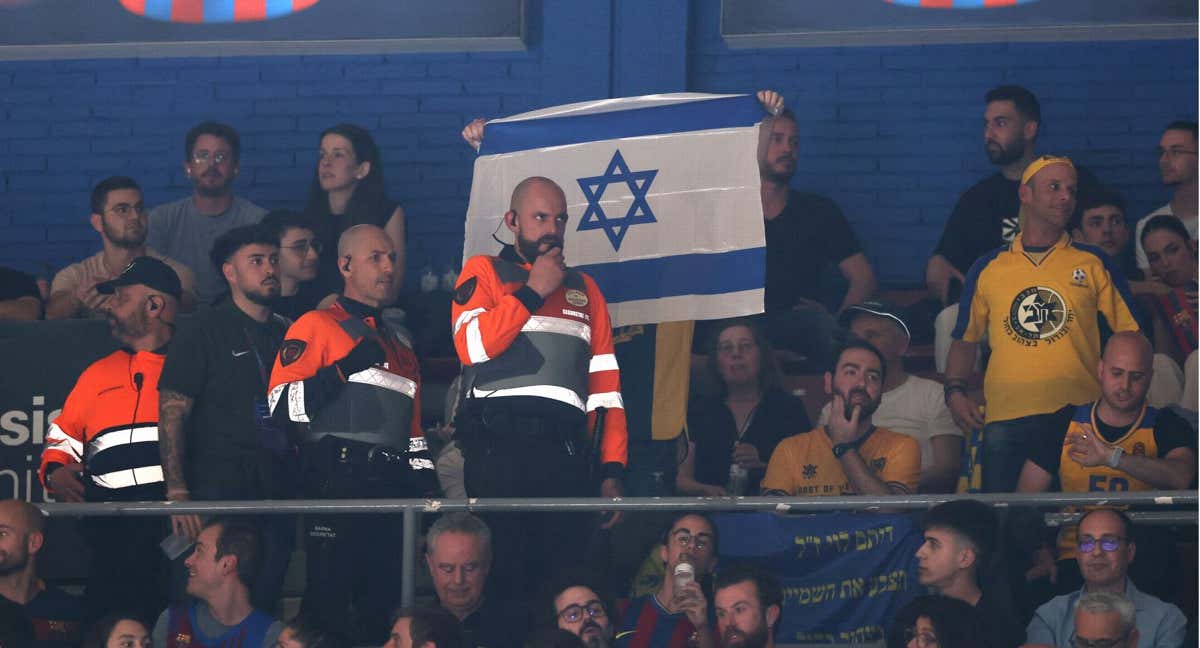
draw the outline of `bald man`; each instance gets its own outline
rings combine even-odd
[[[1113,331],[1139,331],[1129,285],[1111,259],[1098,248],[1074,242],[1065,230],[1076,203],[1076,171],[1070,159],[1046,155],[1033,160],[1024,171],[1018,190],[1023,228],[1013,241],[977,259],[967,275],[946,369],[945,400],[956,422],[965,432],[982,428],[982,489],[986,492],[1013,492],[1029,446],[1039,441],[1036,416],[1056,411],[1067,404],[1095,400],[1101,391],[1094,371],[1100,354],[1099,314],[1103,314]],[[984,379],[985,409],[979,407],[966,393],[979,345],[986,336],[992,351]]]
[[[398,272],[395,246],[381,227],[360,224],[345,231],[339,239],[337,264],[345,286],[332,306],[306,313],[289,328],[270,376],[268,407],[279,422],[304,423],[300,449],[305,496],[315,498],[413,498],[434,496],[438,486],[420,422],[420,377],[418,363],[406,332],[387,324],[380,310],[391,302],[394,276]],[[307,583],[301,612],[362,643],[381,645],[387,636],[389,613],[399,602],[401,528],[399,516],[307,516]]]
[[[565,195],[560,187],[548,178],[530,177],[517,184],[503,222],[515,238],[496,255],[469,258],[460,274],[451,309],[455,348],[462,363],[464,401],[456,422],[456,438],[463,452],[467,495],[474,497],[541,497],[620,496],[620,478],[627,460],[626,420],[606,301],[592,278],[565,265],[563,244],[568,218]],[[493,578],[515,596],[525,596],[539,576],[576,562],[582,541],[583,521],[556,516],[502,514],[489,522],[494,530],[496,556]]]
[[[47,585],[37,576],[36,559],[44,543],[44,524],[41,511],[27,502],[20,500],[0,500],[0,596],[23,607],[25,614],[32,623],[37,641],[36,648],[77,646],[81,638],[82,607],[77,599],[63,591]]]
[[[1041,492],[1051,490],[1056,483],[1062,492],[1122,492],[1132,490],[1183,490],[1189,488],[1197,469],[1197,439],[1190,425],[1173,411],[1147,406],[1146,395],[1152,376],[1152,345],[1143,335],[1133,332],[1120,332],[1110,337],[1097,367],[1097,376],[1101,385],[1101,398],[1094,402],[1068,406],[1037,421],[1043,428],[1031,444],[1018,483],[1018,492]],[[1067,591],[1078,587],[1079,571],[1075,559],[1074,528],[1067,528],[1060,534],[1057,556],[1058,591]],[[1153,558],[1149,554],[1141,566],[1153,568]]]

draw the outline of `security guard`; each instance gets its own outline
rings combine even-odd
[[[347,229],[338,242],[338,264],[345,283],[343,292],[332,306],[303,315],[288,331],[271,373],[268,404],[275,418],[303,424],[300,442],[306,496],[317,498],[391,498],[431,496],[437,489],[434,468],[420,424],[420,381],[417,360],[405,335],[386,324],[379,309],[390,300],[396,259],[393,243],[381,227],[361,225]],[[301,613],[360,643],[380,644],[399,596],[401,524],[399,516],[367,515],[359,516],[309,516],[306,526],[307,581]]]
[[[470,497],[576,497],[596,494],[595,474],[601,496],[616,497],[621,494],[620,479],[628,455],[626,423],[606,301],[591,277],[566,267],[562,249],[567,216],[563,189],[545,177],[523,179],[514,190],[504,224],[514,233],[515,245],[505,246],[499,256],[475,256],[465,264],[455,292],[452,314],[455,349],[464,366],[462,383],[465,400],[456,421],[456,438],[463,452],[466,489]],[[505,513],[488,520],[494,531],[493,581],[515,594],[546,571],[578,561],[584,541],[582,520],[545,514],[517,515]]]
[[[152,501],[166,497],[158,450],[158,384],[181,295],[181,283],[175,272],[160,260],[146,256],[135,258],[117,278],[96,285],[98,293],[111,296],[103,307],[113,336],[123,347],[85,368],[48,432],[42,456],[40,476],[44,485],[59,501]],[[85,529],[93,554],[104,558],[90,561],[84,613],[92,621],[117,610],[141,614],[148,618],[157,612],[166,593],[166,566],[156,545],[168,531],[161,518],[88,518]]]

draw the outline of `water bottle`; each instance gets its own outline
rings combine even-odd
[[[731,496],[744,496],[748,483],[748,471],[744,468],[735,462],[731,464],[729,472],[729,477],[726,489],[727,494]]]
[[[676,595],[681,591],[690,583],[695,581],[695,569],[689,554],[685,553],[681,555],[680,560],[674,569],[673,576]]]

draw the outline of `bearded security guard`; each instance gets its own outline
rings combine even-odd
[[[338,264],[346,286],[333,306],[305,314],[289,329],[271,374],[268,404],[275,418],[301,424],[301,451],[306,496],[318,498],[393,498],[433,496],[437,488],[433,465],[420,424],[420,378],[417,360],[406,337],[383,321],[380,309],[390,300],[396,259],[393,243],[381,227],[361,225],[348,229],[338,242]],[[301,612],[360,642],[379,643],[388,629],[388,615],[399,601],[400,553],[391,549],[401,546],[400,516],[366,515],[362,516],[309,516],[306,524],[307,583]]]
[[[563,497],[595,495],[596,484],[588,481],[598,463],[601,496],[620,496],[620,478],[627,460],[627,430],[607,303],[591,277],[566,267],[562,249],[567,216],[563,189],[545,177],[530,177],[517,184],[504,223],[515,237],[515,245],[505,246],[499,256],[477,256],[469,259],[460,275],[452,307],[454,345],[463,366],[464,401],[456,422],[456,437],[463,452],[466,489],[469,497]],[[516,593],[546,571],[575,562],[584,538],[569,537],[585,530],[580,519],[547,514],[517,515],[505,513],[488,520],[494,531],[493,581]]]

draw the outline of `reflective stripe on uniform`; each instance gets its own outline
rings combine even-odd
[[[154,465],[138,468],[115,471],[99,475],[92,475],[91,478],[96,485],[111,489],[125,488],[132,486],[163,482],[163,477],[161,465]]]
[[[536,385],[489,390],[476,387],[473,391],[473,395],[478,398],[517,396],[532,396],[552,399],[572,406],[583,411],[584,403],[575,392],[567,388],[549,385]]]
[[[434,466],[433,462],[427,459],[411,458],[409,460],[410,467],[414,470],[434,470]]]
[[[353,374],[348,378],[348,382],[373,386],[403,394],[411,398],[415,398],[417,387],[415,381],[406,378],[376,367],[372,367]]]
[[[289,420],[302,423],[309,423],[310,421],[305,409],[303,380],[277,385],[268,395],[268,407],[273,416],[284,390],[288,389],[288,400],[287,404]]]
[[[620,392],[603,392],[589,395],[587,400],[586,411],[590,412],[599,407],[605,407],[609,409],[623,409],[623,400]]]
[[[589,325],[585,323],[562,318],[534,315],[522,327],[522,332],[528,333],[539,332],[565,335],[578,338],[589,344],[591,340],[591,330]]]
[[[592,357],[589,364],[589,373],[594,373],[619,369],[615,354],[601,354]]]
[[[83,447],[82,443],[66,434],[58,424],[51,424],[45,439],[45,447],[52,448],[66,452],[76,459],[77,461],[82,462]]]
[[[148,442],[157,442],[159,438],[157,425],[145,425],[136,427],[112,430],[93,438],[89,443],[87,449],[87,456],[89,460],[99,453],[110,448],[130,444]]]
[[[466,311],[461,314],[454,324],[452,333],[456,335],[461,327],[471,321],[475,320],[479,314],[487,311],[483,308],[479,308],[467,311]]]
[[[472,364],[484,363],[491,359],[486,352],[483,342],[478,319],[471,320],[467,325],[466,337],[468,356]]]

